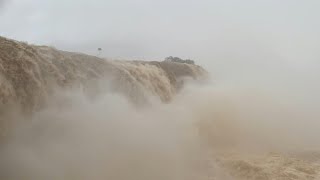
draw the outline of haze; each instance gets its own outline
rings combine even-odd
[[[203,0],[199,1],[183,0],[163,0],[159,1],[153,0],[76,0],[8,0],[3,2],[0,17],[0,35],[31,43],[51,45],[61,49],[85,52],[95,55],[98,47],[103,48],[103,57],[126,59],[161,60],[170,55],[194,59],[201,64],[220,67],[232,63],[236,66],[241,66],[244,61],[256,66],[265,65],[271,59],[277,59],[277,63],[290,62],[290,66],[314,66],[319,56],[320,29],[319,14],[320,2],[316,0],[301,1],[297,0],[263,0],[259,1],[253,0]]]
[[[287,177],[291,179],[320,179],[319,113],[320,101],[320,33],[320,1],[282,0],[101,0],[0,0],[0,36],[39,45],[48,45],[62,50],[80,52],[111,59],[107,62],[91,56],[76,56],[49,48],[34,47],[35,53],[25,53],[23,57],[10,55],[26,51],[30,46],[2,38],[0,73],[4,95],[22,94],[20,98],[40,97],[51,93],[50,79],[60,82],[85,81],[95,98],[88,98],[81,88],[54,93],[52,97],[42,99],[49,101],[48,106],[34,113],[33,117],[11,117],[33,124],[16,130],[18,136],[11,140],[0,155],[0,173],[13,177],[28,175],[34,179],[60,178],[73,173],[80,179],[103,179],[105,174],[114,176],[116,180],[129,179],[193,179],[191,170],[198,170],[196,160],[203,166],[204,176],[225,179],[224,173],[238,179],[280,179]],[[181,79],[174,74],[194,73],[202,67],[209,72],[213,81],[197,82],[186,79],[185,87],[175,93]],[[182,63],[168,62],[155,63],[111,61],[115,59],[161,61],[168,56],[175,56],[194,60],[201,67]],[[128,102],[126,97],[144,97],[150,101],[150,107],[140,109]],[[101,78],[95,87],[95,80],[86,78],[93,74],[106,73],[115,68],[116,75]],[[156,97],[170,97],[170,103],[164,103],[154,100],[154,92]],[[114,88],[109,78],[114,76],[118,88]],[[163,69],[161,63],[167,63],[170,73]],[[105,157],[112,158],[105,167]],[[251,156],[251,151],[257,155],[257,159]],[[109,89],[116,89],[116,95]],[[98,56],[98,48],[103,49]],[[207,162],[213,163],[207,168]],[[42,137],[42,132],[49,133]],[[206,160],[203,165],[202,158]]]
[[[161,60],[168,56],[174,56],[193,59],[212,73],[216,80],[222,79],[225,84],[230,79],[232,84],[238,83],[243,85],[247,80],[251,86],[260,88],[281,89],[285,92],[293,91],[294,97],[299,96],[305,100],[311,94],[310,101],[314,101],[314,96],[320,88],[318,87],[320,63],[320,25],[319,16],[320,2],[316,0],[301,1],[297,0],[259,0],[203,0],[199,1],[183,0],[134,0],[80,0],[76,1],[68,0],[2,0],[0,18],[0,35],[14,39],[36,44],[53,46],[60,49],[98,55],[97,49],[102,48],[101,57],[117,59]]]

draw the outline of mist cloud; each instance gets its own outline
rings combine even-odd
[[[126,0],[118,1],[113,0],[107,1],[96,0],[92,1],[83,0],[75,2],[71,0],[64,1],[60,0],[50,0],[46,1],[34,0],[12,0],[8,6],[6,13],[1,17],[1,35],[33,43],[52,45],[64,50],[78,51],[95,54],[98,47],[104,48],[102,55],[107,57],[132,59],[159,60],[171,55],[194,59],[207,66],[220,68],[211,68],[216,70],[238,66],[262,66],[268,61],[272,61],[276,63],[287,63],[291,66],[309,66],[317,61],[319,54],[315,47],[319,47],[319,34],[320,26],[317,20],[319,14],[318,10],[320,6],[319,2],[313,0],[306,2],[296,0],[292,1],[278,1],[274,0],[261,2],[251,0],[239,1],[232,0],[222,1],[203,1],[199,2],[174,0],[154,1],[143,0],[133,1]]]
[[[193,59],[210,72],[214,83],[204,87],[189,85],[169,104],[161,104],[155,103],[149,108],[137,111],[120,96],[105,94],[98,100],[90,101],[76,91],[52,100],[53,104],[31,117],[33,124],[18,130],[17,134],[5,148],[5,153],[1,154],[0,169],[9,177],[31,175],[30,179],[45,179],[49,177],[60,179],[71,171],[71,175],[85,179],[99,179],[99,173],[111,172],[115,179],[184,179],[191,177],[188,165],[193,158],[220,149],[224,152],[230,149],[240,152],[256,151],[262,153],[274,151],[288,153],[283,156],[260,159],[262,166],[241,154],[235,160],[232,154],[227,155],[232,166],[227,168],[246,173],[254,172],[277,177],[290,164],[288,176],[293,170],[313,168],[311,163],[301,167],[300,160],[288,159],[289,152],[319,149],[318,137],[320,97],[320,73],[320,25],[318,20],[320,4],[318,0],[302,1],[298,0],[270,1],[242,0],[204,0],[200,1],[182,0],[121,0],[94,0],[90,1],[54,0],[13,0],[8,3],[1,1],[0,8],[6,5],[0,17],[0,35],[31,43],[47,45],[70,51],[78,51],[95,55],[99,47],[103,49],[102,56],[121,59],[161,60],[167,56],[176,56]],[[125,163],[125,170],[113,171]],[[146,154],[155,157],[155,159],[144,158]],[[221,156],[214,156],[213,164],[219,163],[215,159]],[[171,171],[180,168],[177,175]],[[135,160],[139,165],[127,163]],[[200,152],[188,152],[189,148]],[[136,174],[130,176],[134,167]],[[145,177],[146,168],[150,177]]]

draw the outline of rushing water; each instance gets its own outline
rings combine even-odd
[[[317,113],[309,109],[301,108],[295,100],[259,89],[251,89],[232,86],[207,80],[207,73],[199,66],[186,64],[165,62],[109,61],[90,56],[59,51],[51,48],[31,46],[2,38],[0,44],[0,65],[1,135],[0,174],[1,179],[22,179],[26,180],[49,179],[74,179],[147,180],[228,179],[318,179],[320,170],[320,156],[317,123]]]

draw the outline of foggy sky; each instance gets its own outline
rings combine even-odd
[[[161,60],[168,56],[175,56],[194,59],[199,63],[218,71],[225,68],[235,68],[240,69],[244,66],[261,67],[280,65],[288,66],[288,68],[317,68],[320,55],[320,39],[319,35],[320,29],[320,1],[316,0],[303,1],[299,0],[198,0],[50,0],[8,0],[0,10],[0,35],[11,38],[31,43],[48,45],[71,51],[79,51],[95,55],[100,46],[103,50],[103,56],[111,58],[154,60]]]
[[[312,109],[320,107],[320,32],[320,0],[314,0],[201,0],[76,0],[5,0],[0,5],[0,35],[29,43],[53,46],[59,49],[88,53],[94,55],[98,55],[97,48],[103,48],[102,56],[109,58],[123,59],[162,60],[168,56],[176,56],[193,59],[209,71],[216,81],[246,88],[261,89],[270,93],[275,93],[290,99],[299,99],[301,106]]]

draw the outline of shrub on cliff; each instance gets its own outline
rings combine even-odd
[[[178,57],[175,57],[172,56],[165,58],[165,61],[172,62],[182,63],[191,64],[195,64],[193,60],[188,59],[184,60]]]

